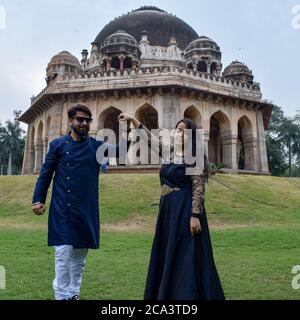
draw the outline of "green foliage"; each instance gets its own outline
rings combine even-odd
[[[25,131],[20,128],[20,123],[15,119],[14,122],[10,121],[6,121],[4,128],[0,123],[0,166],[6,168],[7,175],[11,175],[13,173],[20,173],[22,166],[23,156],[25,143],[24,136]],[[13,168],[15,168],[15,172],[13,172]]]
[[[299,114],[292,118],[285,117],[281,108],[277,106],[274,106],[270,120],[269,127],[266,133],[266,139],[268,158],[270,172],[274,175],[279,176],[298,176],[299,168],[296,161],[300,156],[300,118]]]

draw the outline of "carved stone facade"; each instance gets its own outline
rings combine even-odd
[[[134,114],[138,119],[151,129],[163,128],[172,129],[180,118],[189,117],[205,132],[205,148],[211,163],[224,163],[226,172],[248,172],[268,174],[268,167],[264,132],[268,125],[272,109],[272,105],[263,102],[259,84],[254,82],[252,72],[243,64],[236,61],[227,67],[222,77],[221,50],[214,41],[204,36],[199,37],[195,31],[183,21],[155,7],[142,7],[109,23],[98,35],[92,45],[90,56],[87,50],[83,50],[81,64],[76,57],[65,51],[53,57],[47,67],[47,86],[37,97],[33,97],[29,108],[19,119],[28,124],[28,129],[22,174],[31,174],[39,172],[50,141],[68,132],[67,110],[77,103],[85,104],[91,109],[94,120],[91,125],[91,135],[95,136],[105,128],[110,128],[118,134],[117,117],[122,111]],[[137,22],[132,28],[132,19]],[[135,35],[139,30],[140,38]]]

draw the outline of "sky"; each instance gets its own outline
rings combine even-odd
[[[13,110],[18,109],[24,112],[30,105],[30,97],[39,93],[45,86],[46,67],[52,56],[64,50],[68,51],[81,60],[81,49],[91,49],[91,43],[104,26],[116,17],[145,5],[156,6],[180,18],[190,25],[199,34],[212,38],[221,47],[223,69],[234,60],[243,61],[253,71],[254,81],[260,82],[263,97],[282,107],[286,116],[294,116],[300,107],[300,0],[171,0],[150,0],[144,1],[122,0],[22,0],[0,0],[0,123],[13,118]]]

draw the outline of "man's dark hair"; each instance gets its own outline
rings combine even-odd
[[[80,104],[78,104],[74,106],[68,110],[68,117],[70,118],[74,118],[72,117],[76,116],[77,112],[82,112],[86,114],[91,118],[92,116],[92,114],[89,108],[84,105]]]

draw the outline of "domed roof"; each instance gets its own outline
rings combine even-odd
[[[138,46],[137,40],[132,36],[126,32],[122,30],[119,30],[114,33],[110,35],[106,38],[102,44],[102,47],[105,46],[112,44],[114,45],[117,44],[124,44],[129,45]]]
[[[219,51],[220,51],[220,47],[218,46],[216,42],[209,38],[205,36],[200,36],[199,38],[192,41],[188,46],[185,51],[187,52],[192,50],[195,49],[213,49]]]
[[[247,65],[243,63],[236,60],[237,61],[234,61],[224,69],[222,76],[229,79],[234,79],[243,81],[253,82],[253,76],[252,71],[250,71]]]
[[[178,46],[183,50],[190,42],[199,37],[195,30],[182,20],[158,8],[150,6],[145,6],[116,18],[105,26],[98,35],[95,40],[100,46],[108,36],[114,33],[118,30],[123,30],[130,34],[138,41],[140,41],[142,31],[148,31],[148,40],[150,41],[150,45],[163,46],[168,46],[171,37],[175,35]]]
[[[80,67],[80,65],[79,61],[75,56],[71,54],[67,51],[63,51],[53,56],[48,65],[48,67],[52,65],[66,64],[68,65]]]

